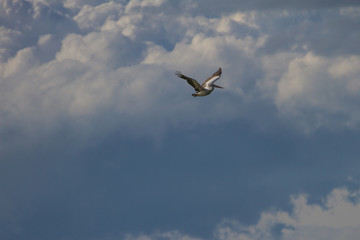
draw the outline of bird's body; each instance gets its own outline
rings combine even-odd
[[[197,92],[191,95],[195,97],[201,96],[205,96],[208,95],[213,91],[215,87],[218,88],[224,88],[214,84],[214,82],[218,80],[221,76],[222,72],[221,68],[220,68],[210,77],[201,85],[194,79],[191,78],[184,75],[179,71],[178,71],[174,74],[176,75],[180,78],[187,80],[187,81],[195,90]]]

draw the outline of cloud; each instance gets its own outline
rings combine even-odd
[[[118,123],[105,121],[108,129],[129,127],[145,134],[153,127],[136,119],[148,118],[160,124],[156,131],[163,132],[168,128],[180,124],[195,125],[209,118],[213,122],[246,118],[260,126],[272,123],[263,120],[257,109],[270,113],[275,121],[277,114],[283,122],[310,131],[320,127],[337,128],[346,127],[357,128],[360,119],[356,109],[358,72],[356,66],[358,55],[347,55],[356,45],[358,18],[353,13],[358,8],[350,7],[320,11],[313,15],[309,12],[277,11],[242,11],[240,6],[236,12],[224,13],[217,17],[196,16],[188,12],[184,15],[167,1],[128,2],[114,1],[100,3],[95,1],[85,5],[80,1],[68,1],[62,6],[52,1],[3,1],[4,11],[2,15],[5,24],[1,29],[1,60],[0,70],[3,77],[2,103],[0,109],[7,117],[1,130],[14,123],[29,125],[35,123],[57,129],[59,116],[71,125],[89,119],[88,123],[95,122],[102,115],[109,119],[121,118]],[[218,94],[206,99],[211,102],[213,109],[203,108],[203,118],[193,119],[202,103],[183,98],[178,89],[193,91],[186,84],[173,76],[174,70],[179,70],[201,81],[221,65],[224,71],[222,80],[225,90],[216,92],[224,97],[215,99]],[[315,36],[317,31],[325,28],[334,42],[324,48],[322,39]],[[336,37],[340,32],[354,45],[347,46],[343,37]],[[340,50],[334,51],[334,45],[341,45]],[[157,110],[157,106],[162,106],[162,111]]]
[[[4,129],[9,124],[20,123],[30,125],[35,122],[57,129],[59,117],[71,125],[81,122],[86,116],[88,125],[99,119],[122,119],[117,123],[107,123],[108,128],[138,129],[144,133],[153,128],[148,123],[137,120],[147,118],[159,123],[160,132],[178,124],[193,125],[206,121],[218,122],[245,118],[260,125],[271,125],[271,122],[262,120],[261,111],[267,111],[274,122],[278,115],[283,123],[310,131],[321,127],[334,128],[358,128],[359,118],[356,108],[359,71],[355,68],[359,60],[357,55],[358,21],[356,4],[328,2],[330,9],[321,10],[309,3],[316,11],[294,11],[290,5],[296,8],[296,2],[290,2],[286,10],[276,10],[282,1],[275,2],[272,10],[265,10],[261,7],[243,11],[242,3],[237,6],[232,5],[232,12],[225,11],[210,17],[201,14],[201,2],[197,9],[190,1],[187,5],[165,1],[91,1],[87,5],[80,1],[66,1],[63,6],[55,1],[3,1],[2,19],[5,24],[0,28],[1,60],[0,68],[3,86],[0,109],[7,116],[0,129]],[[177,69],[202,81],[220,65],[225,70],[221,81],[226,90],[217,92],[207,99],[214,109],[203,108],[201,101],[194,103],[178,90],[188,90],[190,95],[192,89],[172,75]],[[203,109],[203,117],[194,119],[199,107]],[[326,41],[319,31],[326,32]],[[188,10],[192,7],[198,14]],[[222,7],[215,3],[213,7]]]
[[[151,235],[141,234],[143,235],[136,235],[128,234],[122,239],[127,240],[150,240],[154,239],[173,240],[201,240],[201,238],[190,237],[190,236],[179,233],[181,232],[175,231],[171,231],[167,232],[161,232],[155,233]]]
[[[310,52],[303,56],[299,56],[290,61],[288,65],[287,71],[283,73],[278,83],[275,100],[281,114],[300,119],[300,123],[307,127],[314,128],[321,126],[336,127],[345,127],[358,128],[359,116],[357,109],[359,85],[356,76],[360,75],[357,65],[360,60],[358,56],[340,57],[329,59],[315,55]]]
[[[123,6],[114,2],[107,2],[109,3],[104,3],[100,5],[92,6],[88,5],[84,5],[80,10],[78,14],[74,17],[74,19],[78,24],[80,28],[84,30],[89,29],[90,31],[99,30],[103,24],[111,19],[118,18],[120,14],[121,14],[123,10]]]
[[[244,36],[240,38],[232,37],[230,33],[240,25],[248,29],[255,29],[251,14],[235,14],[220,20],[208,20],[204,18],[185,18],[179,15],[172,17],[163,15],[155,16],[149,14],[160,9],[148,8],[162,6],[163,1],[138,4],[134,2],[125,6],[119,3],[110,2],[95,6],[83,6],[71,21],[76,22],[80,31],[70,27],[60,40],[56,40],[56,29],[51,30],[52,22],[41,31],[36,31],[37,41],[25,48],[21,43],[23,39],[19,40],[18,49],[15,55],[7,59],[1,66],[3,80],[1,112],[6,113],[7,120],[2,123],[4,129],[15,123],[19,123],[26,129],[37,129],[37,126],[50,131],[55,130],[61,122],[76,123],[85,126],[82,122],[86,117],[90,123],[105,115],[105,119],[121,119],[117,123],[105,120],[104,124],[110,129],[127,126],[127,129],[133,129],[143,133],[158,131],[162,128],[187,121],[187,116],[193,115],[200,103],[190,104],[190,99],[179,101],[180,95],[176,88],[180,87],[190,90],[186,84],[173,76],[173,72],[181,66],[182,69],[195,70],[194,66],[207,72],[201,78],[205,79],[218,67],[235,60],[237,54],[244,54],[243,61],[247,61],[249,66],[254,65],[246,58],[246,54],[253,54],[252,47],[261,43],[261,39]],[[31,11],[30,18],[40,18],[36,9],[38,5],[45,11],[54,11],[48,5],[38,2],[32,4],[25,2]],[[158,123],[156,127],[149,123],[141,121],[145,116]],[[237,50],[231,59],[226,60],[227,54],[233,53],[232,48]],[[231,109],[221,109],[219,105],[215,105],[216,110],[231,112]],[[209,65],[208,62],[215,58],[219,58],[216,64]],[[196,65],[192,64],[191,69],[189,63],[197,58]],[[178,117],[179,108],[183,113],[183,117]],[[216,30],[211,29],[213,22],[217,25]],[[140,15],[137,6],[144,9]],[[188,24],[193,24],[192,29],[187,28]],[[203,28],[204,33],[197,33]],[[219,114],[220,118],[228,116]],[[167,31],[174,28],[178,31]],[[66,15],[58,14],[61,18]],[[6,30],[6,34],[13,33]],[[185,107],[188,103],[191,107]]]
[[[217,231],[218,239],[273,239],[296,240],[312,238],[317,239],[351,239],[356,238],[360,232],[359,218],[360,216],[360,205],[358,200],[359,192],[350,192],[346,189],[334,189],[324,200],[323,204],[308,204],[306,195],[301,195],[291,198],[293,209],[291,213],[280,211],[272,211],[263,213],[260,218],[258,224],[248,227],[240,227],[235,225],[225,226],[220,225]],[[357,200],[353,201],[354,197]]]
[[[343,7],[359,6],[360,2],[358,1],[340,1],[328,0],[312,1],[308,0],[304,1],[292,0],[288,1],[284,0],[277,0],[269,1],[263,0],[249,1],[245,1],[235,2],[230,0],[226,0],[221,2],[211,0],[204,3],[200,2],[196,2],[194,6],[195,12],[199,12],[205,15],[210,15],[216,13],[226,13],[240,11],[258,10],[262,11],[267,10],[298,10],[321,9],[327,9]]]
[[[206,239],[202,234],[214,231],[213,239],[279,239],[324,238],[330,234],[339,238],[358,234],[358,193],[336,188],[321,204],[310,204],[305,194],[292,197],[293,211],[271,210],[264,212],[256,224],[248,225],[260,211],[304,187],[319,196],[350,171],[356,175],[358,150],[352,143],[358,140],[360,116],[358,108],[359,98],[359,1],[353,1],[217,1],[165,1],[35,0],[0,0],[0,150],[3,190],[0,198],[1,232],[8,236],[27,236],[31,239],[48,238],[71,238],[75,235],[85,238],[128,232],[127,239]],[[218,84],[225,87],[204,98],[191,98],[193,88],[173,74],[177,69],[201,82],[219,67],[223,67],[223,75]],[[268,201],[248,193],[257,187]],[[213,229],[220,220],[233,216],[233,220],[226,220]],[[307,175],[327,167],[320,175]],[[205,219],[210,209],[215,209],[212,216]],[[48,230],[41,234],[36,224]],[[284,178],[295,184],[284,183]],[[219,198],[222,205],[216,209]],[[309,138],[302,136],[309,132]]]
[[[107,2],[113,2],[108,0],[107,1],[101,0],[65,0],[64,3],[64,7],[77,11],[85,6],[95,6],[103,4]],[[124,1],[119,1],[122,2]],[[118,0],[117,2],[119,2]]]
[[[256,224],[248,226],[243,225],[235,220],[225,220],[217,226],[211,239],[218,240],[257,240],[266,239],[270,240],[274,239],[289,240],[316,239],[320,240],[355,239],[359,236],[360,232],[360,201],[359,203],[360,191],[351,192],[345,188],[336,188],[325,198],[321,204],[309,204],[307,195],[303,194],[291,197],[292,210],[290,212],[286,211],[272,209],[272,210],[262,212],[261,216]],[[165,239],[171,240],[186,239],[203,239],[201,238],[195,238],[175,231],[173,232],[157,233],[150,235],[143,234],[138,236],[128,235],[126,239],[130,240]]]

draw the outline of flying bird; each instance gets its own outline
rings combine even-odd
[[[176,71],[175,74],[176,75],[180,78],[184,79],[195,89],[196,93],[192,94],[193,97],[205,96],[210,94],[214,89],[215,88],[224,88],[213,83],[216,81],[221,77],[222,71],[220,67],[213,75],[206,80],[205,80],[203,84],[201,85],[194,79],[191,78],[184,75],[179,71]]]

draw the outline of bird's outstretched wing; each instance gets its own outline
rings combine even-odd
[[[177,76],[180,78],[184,79],[198,92],[204,89],[196,80],[191,78],[184,75],[179,71],[176,71],[175,74]]]
[[[208,89],[211,84],[212,86],[214,82],[218,80],[221,76],[222,72],[222,70],[220,67],[214,74],[205,81],[202,85],[206,90],[207,87]]]

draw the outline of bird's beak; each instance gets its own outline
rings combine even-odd
[[[213,86],[217,88],[219,88],[223,89],[223,87],[219,86],[214,84]]]

